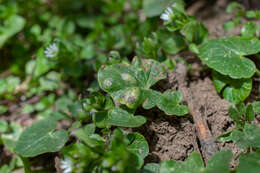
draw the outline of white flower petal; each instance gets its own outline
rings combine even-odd
[[[54,43],[52,44],[48,47],[46,48],[44,52],[45,56],[49,58],[53,58],[53,57],[57,56],[59,49],[57,45],[55,44],[57,43]]]

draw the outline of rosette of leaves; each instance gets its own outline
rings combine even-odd
[[[220,141],[234,141],[241,148],[247,148],[251,147],[256,148],[260,148],[260,128],[254,124],[250,124],[254,119],[254,117],[255,113],[253,104],[250,104],[246,106],[244,103],[241,102],[234,105],[231,105],[229,109],[229,115],[233,120],[236,126],[236,128],[229,132],[223,134],[217,139]]]
[[[113,99],[116,105],[124,105],[130,109],[135,110],[141,103],[144,109],[150,109],[156,106],[163,111],[168,115],[183,115],[189,112],[187,106],[182,105],[178,104],[182,101],[182,96],[180,92],[171,90],[168,90],[163,93],[150,89],[150,87],[157,83],[158,81],[166,78],[166,72],[163,66],[159,62],[149,59],[140,59],[136,57],[133,60],[132,64],[116,64],[109,66],[104,67],[98,71],[98,81],[100,86],[104,91],[108,92]]]
[[[208,40],[206,43],[202,44],[200,48],[198,53],[199,57],[202,61],[204,63],[211,68],[223,75],[226,75],[234,79],[249,78],[253,76],[256,71],[256,67],[253,61],[245,56],[256,54],[260,51],[260,42],[258,39],[254,38],[241,37],[237,36],[231,36],[233,37],[220,38]]]

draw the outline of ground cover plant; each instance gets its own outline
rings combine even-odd
[[[236,1],[148,0],[80,0],[76,1],[62,0],[0,0],[0,150],[0,173],[22,172],[29,173],[40,172],[75,173],[79,172],[94,173],[231,173],[260,173],[260,81],[259,62],[260,43],[259,36],[260,2],[251,0]]]

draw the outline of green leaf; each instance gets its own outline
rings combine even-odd
[[[236,10],[243,9],[243,6],[237,2],[233,2],[229,3],[226,9],[227,14],[228,13],[232,13]]]
[[[0,120],[0,133],[3,133],[7,131],[8,127],[8,123],[6,121],[2,120]]]
[[[6,106],[0,105],[0,115],[3,114],[8,111],[8,107]]]
[[[244,128],[242,132],[238,130],[233,130],[230,136],[230,139],[235,142],[236,142],[239,147],[243,149],[250,147],[259,148],[260,148],[260,127],[257,126],[253,124],[250,124],[246,123]]]
[[[146,121],[145,117],[141,116],[134,116],[134,115],[119,107],[115,107],[108,111],[104,111],[96,112],[93,114],[93,120],[97,127],[102,128],[106,127],[107,126],[111,126],[130,127],[138,127],[144,124]]]
[[[175,34],[168,32],[159,32],[158,35],[159,41],[160,39],[160,44],[163,50],[168,53],[171,54],[175,54],[182,50],[184,50],[187,46],[184,39],[183,38],[180,34]]]
[[[144,94],[144,95],[146,98],[144,102],[143,103],[143,108],[146,109],[150,109],[157,105],[159,98],[161,95],[161,93],[150,89],[148,90],[143,90]]]
[[[230,31],[231,30],[235,27],[236,27],[236,23],[233,21],[228,21],[229,22],[225,22],[223,25],[224,30],[226,31]]]
[[[194,152],[189,156],[185,162],[178,162],[173,160],[161,162],[160,167],[160,173],[188,173],[217,173],[215,172],[224,173],[229,173],[229,162],[231,161],[232,157],[232,152],[228,150],[223,150],[215,153],[210,159],[206,168],[204,168],[204,164],[200,154],[196,152]]]
[[[1,139],[4,145],[10,152],[14,153],[15,146],[22,132],[22,127],[18,124],[14,122],[11,122],[9,126],[9,130],[8,133],[5,133],[1,135]]]
[[[255,23],[252,21],[248,21],[248,23],[247,21],[241,30],[241,35],[244,37],[252,37],[256,35],[257,37],[259,34],[259,26]]]
[[[157,104],[158,108],[159,108],[164,111],[167,115],[177,115],[179,116],[187,114],[189,111],[188,107],[184,105],[179,105],[182,99],[182,94],[180,92],[171,90],[166,90],[159,99]]]
[[[118,107],[115,107],[115,108],[109,111],[108,116],[108,124],[116,126],[127,127],[138,127],[144,124],[146,121],[145,117],[139,115],[135,115],[131,114],[124,110]]]
[[[255,74],[256,68],[254,62],[244,56],[255,54],[260,51],[260,41],[255,38],[248,38],[233,36],[234,37],[220,38],[216,39],[212,39],[202,45],[199,49],[199,58],[207,65],[222,74],[227,75],[234,79],[245,78],[249,78]]]
[[[8,39],[19,32],[24,28],[26,22],[24,18],[20,16],[16,15],[14,15],[4,21],[4,26],[1,26],[0,28],[1,32],[0,33],[0,49]]]
[[[255,113],[253,107],[253,105],[251,104],[246,107],[246,111],[245,115],[246,121],[248,121],[249,122],[254,120]]]
[[[145,138],[140,134],[136,132],[132,133],[131,133],[126,136],[129,141],[129,143],[127,149],[138,156],[139,160],[139,163],[140,167],[142,166],[144,162],[144,158],[148,155],[149,151],[149,146]]]
[[[239,158],[239,165],[237,169],[236,173],[255,173],[259,172],[260,168],[260,161],[259,163],[260,158],[260,154],[259,152],[255,152],[255,153],[242,154]]]
[[[254,112],[259,114],[260,112],[260,101],[257,101],[253,102],[252,106],[253,104],[253,108]]]
[[[42,48],[38,50],[37,55],[36,63],[35,68],[34,77],[36,78],[42,75],[50,70],[54,66],[55,62],[48,60],[48,59],[44,54],[44,49]]]
[[[249,123],[254,120],[254,115],[253,106],[251,104],[246,106],[245,105],[243,102],[239,102],[239,103],[230,106],[228,111],[229,113],[229,115],[233,120],[234,121],[237,128],[244,128],[245,123]]]
[[[181,173],[185,172],[194,173],[202,173],[204,166],[203,161],[199,153],[195,152],[193,152],[188,158],[185,162],[178,162],[173,160],[161,162],[160,167],[160,173]]]
[[[147,164],[146,164],[140,172],[141,173],[159,173],[159,168],[160,170],[159,164],[155,163],[149,163]]]
[[[179,6],[183,8],[184,4],[182,0],[143,0],[143,7],[144,13],[145,13],[147,17],[152,17],[160,15],[164,10],[167,6],[171,6],[172,4],[177,3],[178,5]]]
[[[215,153],[210,159],[205,170],[205,173],[217,173],[215,172],[224,173],[229,173],[229,165],[232,158],[232,151],[228,150],[223,150]]]
[[[46,118],[48,119],[41,120],[33,124],[29,127],[25,129],[19,138],[15,150],[18,155],[25,157],[33,157],[44,153],[51,152],[56,152],[60,150],[64,145],[68,139],[68,135],[66,131],[64,130],[55,130],[57,122],[55,119],[51,118]]]
[[[251,93],[252,87],[252,79],[233,79],[227,76],[222,75],[219,73],[215,71],[213,73],[213,83],[218,93],[221,93],[219,92],[223,91],[223,97],[228,100],[232,102],[237,102],[245,100],[249,95]]]
[[[260,10],[254,10],[256,11],[252,10],[250,10],[246,12],[246,16],[249,18],[253,18],[260,19]]]
[[[201,23],[197,23],[199,22],[195,20],[192,20],[190,21],[182,27],[181,31],[180,31],[182,35],[184,35],[187,41],[191,43],[194,43],[198,45],[204,42],[208,39],[208,35],[209,35],[207,28]]]
[[[143,135],[140,134],[136,132],[132,133],[131,133],[127,135],[127,137],[130,142],[128,146],[128,149],[134,153],[141,156],[143,159],[148,155],[149,151],[149,146],[146,140]]]

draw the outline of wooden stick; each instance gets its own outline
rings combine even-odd
[[[177,79],[179,86],[179,91],[183,93],[184,99],[187,103],[191,114],[193,118],[197,134],[197,136],[200,142],[201,148],[201,153],[204,158],[206,164],[210,158],[218,149],[214,139],[207,125],[207,124],[201,115],[199,111],[199,107],[197,106],[196,108],[195,103],[196,103],[190,90],[186,85],[187,82],[185,81],[187,73],[187,69],[183,62],[176,65],[177,69],[176,70],[177,74],[176,79]]]

